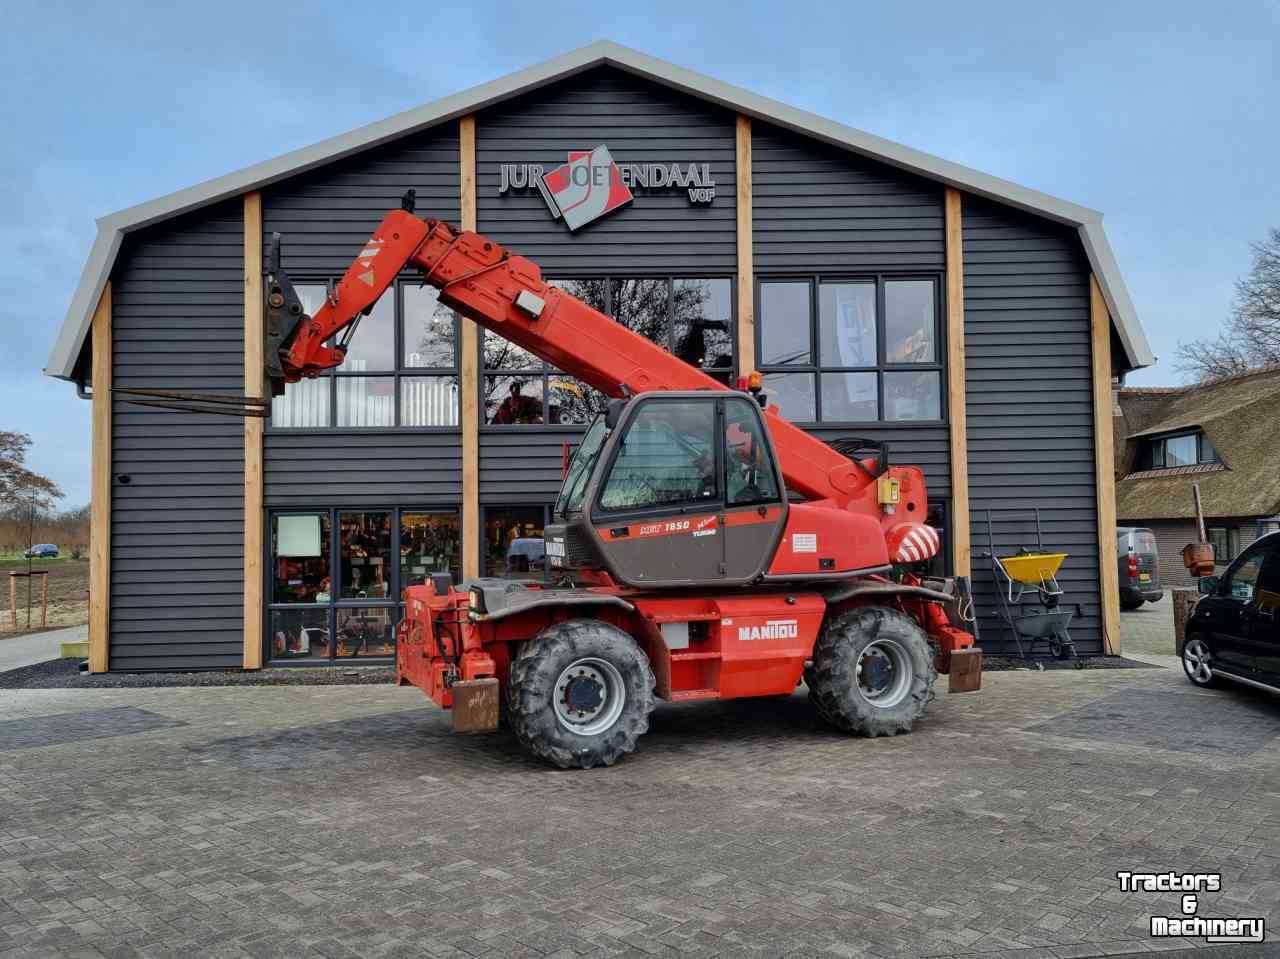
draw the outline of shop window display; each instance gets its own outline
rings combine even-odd
[[[391,514],[387,512],[365,512],[355,513],[341,512],[339,516],[340,554],[340,599],[386,599],[391,597],[390,575],[391,553]]]
[[[456,510],[386,509],[357,511],[331,510],[274,514],[270,519],[271,542],[268,563],[271,573],[270,607],[266,615],[266,653],[272,661],[334,662],[354,658],[391,658],[395,656],[395,627],[403,612],[402,602],[408,586],[426,582],[433,573],[448,572],[457,580],[461,571],[461,538]]]
[[[328,512],[299,515],[280,515],[275,517],[272,528],[273,584],[271,600],[273,604],[328,602],[330,589],[330,523]]]
[[[545,566],[545,551],[544,532],[546,508],[542,506],[497,508],[486,509],[484,530],[488,576],[521,578],[541,575]]]
[[[427,582],[433,573],[450,572],[456,581],[461,575],[461,551],[460,534],[457,513],[402,512],[400,520],[400,569],[401,601],[405,598],[405,590],[410,586]]]

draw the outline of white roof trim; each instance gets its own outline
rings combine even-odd
[[[51,376],[70,380],[99,298],[107,282],[124,234],[264,186],[416,131],[448,121],[604,63],[717,104],[957,188],[1001,202],[1077,228],[1130,363],[1135,368],[1149,366],[1155,362],[1102,227],[1100,213],[803,111],[608,41],[598,41],[583,48],[507,76],[247,168],[115,213],[98,220],[98,234],[44,372]]]

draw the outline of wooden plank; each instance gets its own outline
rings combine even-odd
[[[243,667],[248,670],[261,669],[263,656],[264,578],[263,560],[265,513],[264,509],[263,418],[246,417],[244,421],[244,588]],[[262,195],[255,191],[244,195],[244,390],[246,396],[265,397],[264,368],[265,321],[263,296]]]
[[[1096,277],[1090,274],[1090,309],[1091,321],[1095,470],[1099,564],[1104,652],[1108,655],[1119,655],[1121,651],[1118,573],[1116,554],[1116,513],[1113,436],[1113,413],[1111,343],[1111,320]]]
[[[948,414],[950,435],[951,507],[947,530],[951,543],[954,575],[971,576],[971,530],[968,481],[964,285],[961,193],[952,187],[945,190],[945,243],[946,265]]]
[[[462,570],[464,578],[480,576],[481,547],[479,452],[480,398],[479,364],[479,336],[477,324],[467,319],[460,319],[460,421],[462,448]],[[468,115],[459,120],[460,144],[461,228],[473,231],[477,229],[475,134],[475,115]]]
[[[736,118],[736,213],[738,341],[739,375],[747,375],[755,369],[755,329],[754,306],[752,192],[752,137],[751,118],[739,114]]]
[[[92,352],[91,367],[92,393],[91,424],[91,522],[90,545],[90,608],[89,671],[95,673],[107,672],[109,663],[109,636],[111,528],[112,414],[111,406],[112,364],[112,286],[109,281],[104,288],[92,320]]]

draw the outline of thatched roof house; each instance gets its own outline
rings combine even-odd
[[[1220,561],[1228,561],[1258,536],[1280,525],[1280,365],[1187,387],[1131,388],[1119,390],[1119,412],[1115,420],[1117,518],[1121,526],[1149,526],[1157,532],[1166,582],[1186,580],[1176,553],[1194,535],[1193,483],[1199,483],[1210,538],[1215,541]]]

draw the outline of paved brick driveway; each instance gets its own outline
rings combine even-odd
[[[952,955],[1079,956],[1144,950],[1148,914],[1177,915],[1176,895],[1121,893],[1113,877],[1118,868],[1221,870],[1226,889],[1203,897],[1204,915],[1262,915],[1280,926],[1280,703],[1249,692],[1200,693],[1171,670],[1153,669],[988,674],[981,694],[943,698],[911,737],[872,741],[845,738],[820,726],[800,694],[787,701],[661,707],[641,751],[610,771],[558,772],[529,762],[504,734],[457,739],[416,690],[381,687],[186,689],[0,692],[0,956],[344,957],[610,955]]]

